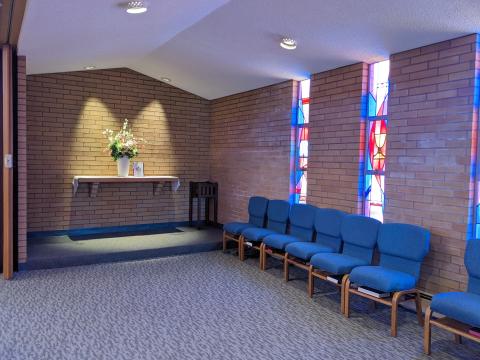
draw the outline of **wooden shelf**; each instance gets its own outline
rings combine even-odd
[[[112,176],[75,176],[72,181],[73,193],[74,197],[76,194],[80,183],[87,183],[89,187],[89,197],[96,197],[100,183],[151,183],[153,186],[153,192],[155,196],[160,193],[160,189],[170,186],[171,191],[177,191],[180,185],[179,177],[169,176],[152,176],[136,177],[130,176],[126,177]]]

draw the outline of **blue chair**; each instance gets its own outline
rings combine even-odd
[[[353,269],[344,284],[344,298],[345,316],[349,317],[349,295],[352,293],[386,305],[391,306],[391,336],[397,336],[397,315],[399,302],[413,300],[415,301],[419,323],[423,325],[422,311],[419,292],[416,288],[420,275],[421,265],[429,250],[430,234],[428,230],[418,226],[406,224],[390,223],[392,224],[384,224],[380,227],[378,239],[378,248],[380,255],[379,266],[358,266]],[[350,288],[351,283],[363,288],[367,287],[375,293],[382,293],[386,296],[380,298],[362,292],[358,289]]]
[[[239,251],[241,261],[245,260],[245,246],[248,246],[261,252],[261,247],[263,239],[267,236],[273,234],[284,234],[287,229],[288,217],[290,205],[287,201],[281,200],[271,200],[268,202],[267,213],[267,225],[265,228],[261,227],[252,227],[244,229],[239,239]],[[262,256],[260,256],[260,268],[262,268]]]
[[[314,282],[314,278],[318,278],[322,280],[328,280],[327,278],[334,277],[341,278],[341,285],[349,278],[345,274],[349,274],[355,267],[365,265],[371,264],[379,230],[381,224],[378,220],[358,215],[346,215],[343,219],[340,232],[343,243],[342,253],[319,253],[312,256],[310,260],[310,266],[308,280],[309,297],[313,296]],[[342,287],[342,293],[341,312],[344,313],[343,294],[343,286]]]
[[[308,271],[310,267],[309,262],[312,256],[318,253],[339,253],[342,243],[340,230],[343,218],[346,216],[346,213],[335,209],[321,208],[317,208],[316,211],[314,224],[315,234],[315,238],[313,242],[304,242],[304,241],[288,244],[285,249],[284,268],[284,277],[287,282],[289,279],[289,266],[290,264]]]
[[[425,314],[424,337],[424,350],[426,354],[430,354],[431,350],[431,326],[433,325],[454,333],[457,342],[461,343],[462,337],[478,342],[480,342],[480,338],[469,333],[470,327],[475,327],[480,328],[480,239],[468,241],[466,249],[464,261],[468,275],[468,287],[466,292],[453,292],[441,293],[433,296],[431,304],[427,309]],[[434,312],[445,316],[436,320],[432,318]]]
[[[239,238],[241,234],[245,229],[253,227],[264,227],[266,218],[268,203],[268,199],[263,197],[258,196],[254,196],[249,199],[249,203],[248,208],[249,219],[247,223],[241,222],[230,222],[225,224],[223,228],[224,229],[223,236],[223,251],[225,252],[227,248],[227,243],[229,240],[234,242],[239,243]]]
[[[293,204],[290,210],[289,217],[289,229],[288,234],[273,234],[266,236],[263,240],[262,248],[261,252],[262,256],[262,270],[265,270],[267,255],[274,257],[283,261],[284,259],[285,249],[287,245],[297,242],[311,242],[313,237],[314,229],[314,224],[316,208],[310,205],[304,204]]]

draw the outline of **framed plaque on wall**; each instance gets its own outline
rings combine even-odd
[[[133,173],[135,177],[143,177],[144,175],[144,163],[142,162],[133,162]]]

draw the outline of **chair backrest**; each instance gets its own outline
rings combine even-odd
[[[315,226],[316,235],[315,242],[331,248],[337,252],[339,252],[342,244],[341,231],[341,225],[344,218],[347,214],[341,211],[335,209],[325,208],[318,208],[316,211],[315,222],[314,226]]]
[[[249,199],[248,211],[249,215],[249,223],[258,227],[264,227],[266,218],[268,203],[268,198],[258,196],[254,196]]]
[[[289,232],[291,235],[299,238],[306,241],[312,241],[314,230],[314,224],[316,209],[314,206],[306,204],[295,204],[291,206],[289,217],[289,221],[290,225]]]
[[[286,201],[282,200],[271,200],[268,202],[267,217],[267,228],[282,234],[286,233],[289,215],[290,204]]]
[[[371,264],[375,246],[377,241],[378,232],[381,222],[375,219],[358,215],[346,215],[342,221],[341,230],[341,234],[343,242],[343,249],[342,253],[346,255],[361,259]]]
[[[480,240],[477,239],[473,240],[468,240],[465,255],[465,265],[469,276],[468,283],[468,291],[473,293],[480,294]]]
[[[393,270],[400,271],[413,275],[418,282],[421,265],[429,250],[430,244],[430,232],[426,229],[415,225],[394,223],[380,225],[378,240],[378,247],[380,254],[380,265]]]

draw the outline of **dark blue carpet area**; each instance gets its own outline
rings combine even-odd
[[[35,237],[28,240],[28,262],[20,265],[22,270],[44,269],[123,261],[139,260],[216,250],[221,249],[222,231],[212,227],[206,227],[200,230],[188,227],[169,228],[135,231],[137,232],[125,231],[112,233],[63,235],[55,236]]]

